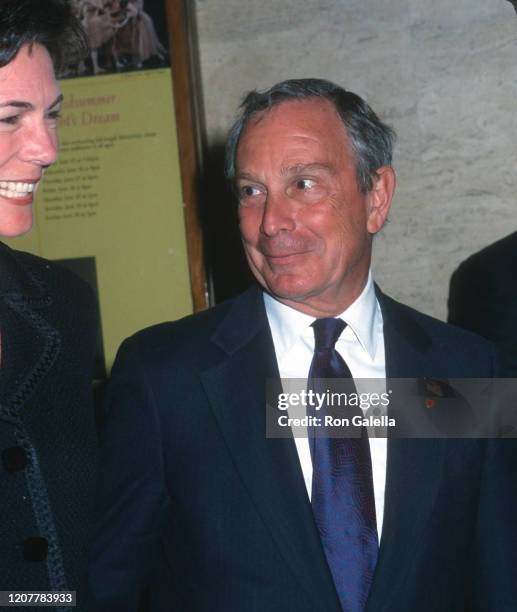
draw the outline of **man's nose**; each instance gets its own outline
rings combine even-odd
[[[288,196],[280,193],[276,194],[270,191],[267,196],[264,208],[260,230],[265,235],[269,237],[274,236],[283,231],[292,231],[295,226],[293,204]]]
[[[43,167],[51,165],[56,161],[58,152],[58,141],[56,128],[49,126],[42,122],[32,124],[26,128],[21,136],[22,140],[20,147],[20,156],[23,160]]]

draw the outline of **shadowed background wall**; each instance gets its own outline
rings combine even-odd
[[[285,78],[312,77],[328,78],[361,95],[398,133],[394,164],[399,178],[390,223],[376,239],[374,251],[374,274],[381,287],[397,299],[444,320],[450,275],[461,261],[476,250],[517,229],[517,144],[517,15],[508,0],[391,0],[385,3],[378,0],[195,0],[207,150],[208,178],[204,200],[205,214],[213,218],[225,204],[224,223],[233,223],[233,211],[220,180],[221,146],[244,92],[252,88],[264,89]],[[212,250],[228,239],[217,231],[211,237]]]

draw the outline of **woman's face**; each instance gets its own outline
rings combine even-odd
[[[57,121],[62,98],[55,76],[51,59],[46,49],[36,43],[29,52],[29,46],[24,46],[10,63],[0,69],[0,236],[17,236],[30,230],[33,220],[33,202],[34,196],[45,169],[56,161],[58,144],[57,137]]]

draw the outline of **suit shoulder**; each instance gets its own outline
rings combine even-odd
[[[487,353],[493,353],[493,344],[484,338],[474,333],[442,321],[395,300],[383,294],[381,301],[384,310],[398,318],[402,317],[407,327],[413,327],[410,331],[415,334],[420,335],[425,335],[433,339],[434,342],[441,342],[451,346],[461,346],[463,351],[467,346],[476,352]]]
[[[193,314],[176,321],[163,323],[141,330],[123,342],[117,355],[117,362],[129,364],[133,367],[159,368],[165,364],[169,367],[185,370],[196,370],[217,366],[231,352],[242,346],[243,339],[251,339],[261,332],[266,324],[262,290],[254,285],[238,296],[202,312]]]
[[[169,321],[153,325],[137,332],[125,340],[123,344],[137,347],[141,351],[148,353],[165,349],[185,351],[189,352],[191,348],[198,348],[209,340],[219,325],[231,308],[232,300],[184,317],[175,321]]]
[[[455,274],[461,274],[475,269],[500,267],[502,265],[507,265],[508,261],[514,261],[517,253],[517,232],[504,237],[474,253],[465,259],[458,267]]]

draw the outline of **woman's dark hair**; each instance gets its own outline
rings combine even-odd
[[[72,2],[68,0],[0,0],[0,67],[4,66],[13,60],[23,46],[28,45],[40,44],[46,48],[51,57],[57,74],[63,71],[67,65],[78,63],[88,53],[88,38],[73,10]]]

